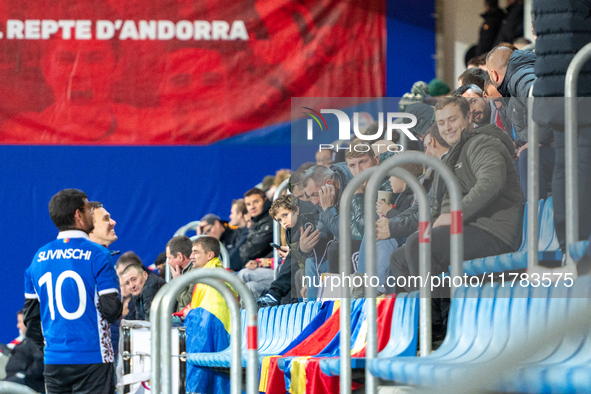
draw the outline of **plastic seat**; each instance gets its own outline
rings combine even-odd
[[[569,251],[574,260],[576,261],[581,259],[585,253],[585,251],[589,243],[589,241],[580,241],[569,245]]]
[[[397,295],[395,303],[392,318],[392,323],[390,335],[390,339],[382,351],[378,354],[378,358],[386,358],[398,356],[410,356],[415,355],[417,350],[418,330],[418,310],[419,300],[417,291],[409,294],[403,293]],[[329,376],[336,376],[340,375],[340,357],[321,360],[320,364],[321,370]],[[351,369],[365,369],[366,358],[362,357],[355,357],[351,358]]]

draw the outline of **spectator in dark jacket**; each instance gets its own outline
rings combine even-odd
[[[268,214],[271,204],[267,199],[265,194],[261,189],[253,188],[245,193],[244,197],[246,206],[250,214],[252,223],[249,229],[246,241],[239,249],[243,266],[257,258],[267,257],[271,255],[272,249],[270,245],[273,236],[272,219]]]
[[[527,134],[527,98],[536,78],[534,71],[536,56],[533,52],[517,50],[513,51],[506,47],[500,46],[492,50],[487,57],[487,65],[490,78],[492,82],[497,88],[500,94],[504,97],[510,98],[507,109],[511,112],[511,121],[515,135],[516,154],[518,158],[518,166],[523,200],[527,201],[527,149],[528,145]],[[539,133],[540,150],[539,193],[540,198],[547,198],[547,184],[551,182],[555,154],[552,142],[553,138],[551,130],[548,126],[539,126]]]
[[[484,6],[485,12],[481,16],[484,20],[482,25],[481,25],[477,47],[475,56],[479,56],[488,52],[495,46],[495,42],[499,33],[503,21],[505,17],[505,12],[498,7],[498,0],[484,0]]]
[[[436,116],[441,136],[452,147],[444,159],[444,163],[453,168],[462,188],[462,203],[464,230],[464,259],[471,259],[504,253],[516,250],[520,244],[521,224],[521,194],[519,190],[517,174],[512,159],[512,143],[507,134],[494,125],[484,126],[473,132],[470,116],[470,106],[466,99],[461,97],[449,97],[439,101],[436,107]],[[446,271],[449,264],[450,225],[452,220],[449,197],[447,193],[443,197],[439,216],[432,214],[433,228],[431,232],[432,264],[432,273],[437,274]],[[414,233],[407,240],[406,244],[392,253],[390,266],[392,274],[397,278],[405,276],[407,280],[406,291],[418,289],[407,277],[419,274],[418,249],[418,233]],[[437,195],[438,184],[434,182],[435,194]]]
[[[540,126],[551,126],[556,146],[556,158],[552,185],[554,201],[554,222],[561,249],[566,251],[565,220],[565,162],[564,135],[564,101],[555,97],[564,97],[565,77],[567,69],[574,56],[583,46],[591,41],[591,0],[535,0],[533,4],[534,27],[537,37],[535,71],[537,79],[534,89],[534,119]],[[591,110],[591,62],[588,61],[582,69],[578,83],[577,97],[578,115],[578,139],[576,143],[578,150],[578,198],[579,240],[587,239],[591,233]]]
[[[518,38],[524,36],[524,8],[522,0],[507,0],[506,16],[503,20],[497,37],[495,41],[495,45],[505,42],[508,43],[513,43]]]
[[[237,200],[233,200],[231,208],[230,220],[229,225],[236,228],[234,230],[236,234],[234,238],[232,248],[228,250],[230,261],[230,269],[237,271],[241,269],[243,265],[240,256],[240,248],[246,241],[248,234],[248,224],[250,221],[250,217],[243,198]]]
[[[135,313],[134,320],[142,320],[149,321],[149,314],[152,301],[158,291],[166,282],[158,276],[148,274],[142,265],[132,264],[125,268],[122,274],[122,281],[124,285],[128,287],[132,295],[130,302],[134,304]]]
[[[11,351],[11,355],[6,365],[6,376],[5,381],[26,385],[37,392],[45,393],[43,372],[44,368],[43,351],[37,346],[29,338],[25,337],[22,342],[15,346]]]

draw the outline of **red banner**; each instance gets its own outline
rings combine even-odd
[[[262,0],[237,1],[227,0],[58,0],[18,1],[0,0],[0,124],[0,144],[98,144],[103,145],[206,144],[290,119],[290,98],[295,97],[379,97],[385,94],[385,1],[304,0],[300,1]]]

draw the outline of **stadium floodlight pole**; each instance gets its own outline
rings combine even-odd
[[[273,242],[277,245],[281,245],[280,227],[280,223],[273,219]],[[273,200],[274,201],[279,197],[284,190],[286,190],[289,184],[290,178],[287,178],[278,186],[274,193]],[[277,249],[273,247],[273,257],[275,266],[274,269],[274,279],[276,279],[279,265],[279,254]]]
[[[234,275],[225,270],[205,268],[188,272],[165,285],[157,294],[155,300],[157,304],[152,303],[153,323],[151,329],[151,338],[157,338],[160,343],[159,351],[152,353],[156,356],[151,358],[152,366],[152,373],[153,391],[158,394],[172,394],[172,374],[170,358],[172,321],[171,316],[176,296],[184,287],[193,282],[199,282],[203,278],[217,279],[228,283],[237,291],[246,309],[247,349],[247,394],[258,394],[258,368],[257,305],[248,288]],[[154,349],[154,341],[151,345]]]
[[[220,247],[220,252],[222,264],[223,268],[227,269],[230,268],[230,261],[229,254],[226,247],[225,246],[221,241],[219,241]],[[190,240],[193,241],[198,238],[205,236],[206,235],[200,234],[202,235],[197,235],[190,237]]]
[[[528,151],[527,174],[528,178],[527,189],[527,199],[528,203],[527,216],[527,238],[528,242],[527,251],[527,256],[528,268],[533,268],[539,264],[538,253],[538,247],[539,225],[538,221],[539,179],[539,127],[533,119],[533,113],[534,109],[533,102],[533,85],[532,85],[527,103],[528,115]]]
[[[463,258],[463,227],[461,205],[462,195],[459,183],[452,170],[439,160],[420,152],[406,152],[401,155],[396,155],[386,160],[370,178],[367,185],[364,200],[365,225],[366,259],[366,273],[368,277],[376,276],[376,249],[375,216],[374,205],[377,198],[377,191],[383,179],[390,173],[393,168],[404,164],[419,163],[431,167],[438,172],[447,185],[450,198],[451,214],[450,239],[451,287],[451,296],[453,296],[456,287],[454,283],[457,277],[461,278]],[[375,288],[368,286],[366,290],[366,313],[368,325],[366,352],[366,358],[371,359],[377,357],[377,313],[375,299]],[[368,368],[369,363],[366,362],[366,393],[375,393],[377,388],[377,381]],[[424,241],[425,232],[418,237]]]
[[[579,240],[579,227],[578,212],[579,208],[578,181],[578,149],[577,145],[578,137],[578,110],[577,105],[578,83],[581,70],[585,64],[591,57],[591,43],[588,43],[575,55],[568,67],[565,80],[565,179],[566,231],[566,242],[567,264],[574,264],[575,262],[570,254],[569,247],[571,244]]]
[[[353,178],[347,185],[343,191],[340,202],[339,211],[339,270],[344,277],[351,276],[351,207],[354,194],[357,189],[376,171],[377,167],[372,167],[365,170]],[[341,285],[340,312],[340,332],[339,336],[340,344],[340,394],[351,394],[352,390],[351,351],[351,295],[350,282],[344,280]]]

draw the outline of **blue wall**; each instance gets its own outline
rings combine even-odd
[[[405,93],[409,92],[414,82],[421,80],[429,83],[435,76],[436,63],[435,58],[436,51],[435,20],[432,16],[435,12],[435,0],[387,0],[387,48],[386,81],[386,96],[391,97],[400,97]]]
[[[101,201],[117,222],[115,229],[120,238],[110,248],[123,251],[134,250],[148,266],[152,264],[167,242],[179,227],[210,212],[217,213],[223,218],[228,218],[232,199],[241,198],[243,193],[260,182],[265,175],[274,174],[277,169],[290,167],[290,145],[227,145],[202,147],[58,147],[0,146],[0,207],[0,244],[2,252],[2,268],[0,292],[0,342],[8,342],[17,336],[16,313],[24,304],[24,283],[23,275],[38,248],[56,237],[57,231],[49,217],[47,206],[52,195],[64,188],[78,188],[86,192],[91,200]]]

